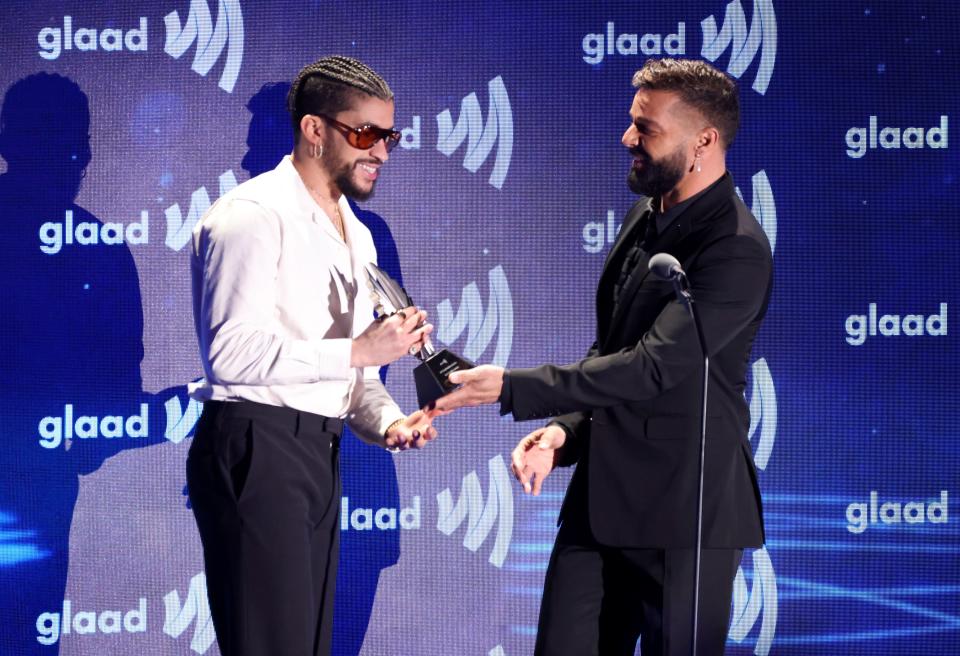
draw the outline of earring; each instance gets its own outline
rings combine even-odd
[[[701,172],[702,168],[701,167],[701,154],[698,152],[695,156],[694,168],[697,173]]]
[[[314,158],[318,159],[322,158],[324,149],[323,148],[323,144],[315,144],[313,147],[313,154]]]

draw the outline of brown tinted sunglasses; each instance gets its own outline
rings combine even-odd
[[[369,149],[382,139],[388,152],[392,150],[400,142],[401,133],[395,130],[382,128],[371,124],[365,124],[359,127],[352,127],[323,114],[317,114],[343,134],[350,145],[361,150]]]

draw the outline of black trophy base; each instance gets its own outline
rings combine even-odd
[[[451,391],[455,389],[457,385],[449,382],[448,376],[455,371],[472,368],[477,366],[445,349],[441,349],[432,355],[414,369],[414,376],[419,406],[424,408]]]

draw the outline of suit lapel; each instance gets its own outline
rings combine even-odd
[[[636,239],[638,230],[643,230],[646,224],[643,220],[649,213],[651,199],[646,198],[635,203],[624,219],[621,229],[617,238],[606,258],[598,286],[596,299],[597,317],[597,336],[598,344],[602,346],[608,335],[613,308],[612,303],[612,291],[620,273],[626,252]]]
[[[710,202],[704,203],[705,199],[711,196],[710,190],[685,209],[643,252],[637,262],[635,268],[626,281],[621,291],[622,302],[618,304],[615,315],[611,317],[609,326],[613,328],[631,304],[626,300],[632,298],[643,283],[652,275],[648,268],[649,259],[656,253],[665,252],[669,253],[682,261],[684,258],[682,241],[690,234],[698,220],[704,215],[704,210],[710,207]]]
[[[659,252],[668,252],[683,262],[689,255],[683,242],[710,213],[718,198],[728,196],[734,192],[734,185],[729,172],[722,177],[689,205],[672,224],[667,227],[642,254],[620,292],[622,301],[618,306],[615,316],[613,312],[612,289],[620,274],[623,264],[622,252],[635,242],[638,230],[644,230],[646,223],[642,220],[649,215],[652,199],[648,198],[635,204],[625,219],[619,238],[612,248],[605,264],[597,294],[598,342],[602,349],[611,336],[611,332],[630,305],[629,299],[636,294],[638,289],[649,277],[648,263],[651,256]]]
[[[617,239],[607,256],[604,266],[601,280],[609,274],[610,264],[615,260],[622,250],[626,249],[633,244],[635,237],[635,232],[640,226],[644,217],[648,212],[651,206],[651,198],[646,198],[643,200],[635,203],[624,219],[622,226]],[[619,270],[615,273],[619,274]]]

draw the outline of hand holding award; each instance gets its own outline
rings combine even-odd
[[[442,396],[455,389],[457,385],[449,381],[448,376],[455,371],[473,368],[474,364],[444,349],[436,350],[428,339],[414,355],[422,362],[413,370],[419,406],[426,407]],[[389,275],[375,264],[367,263],[366,268],[369,288],[375,298],[376,304],[375,311],[378,317],[389,316],[404,308],[414,305],[413,301],[403,288]]]

